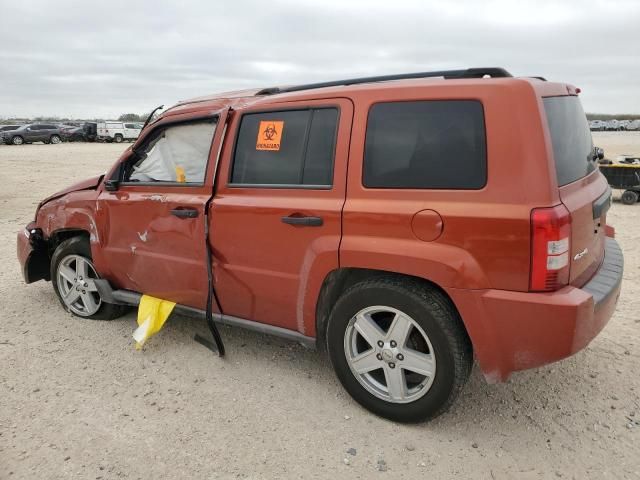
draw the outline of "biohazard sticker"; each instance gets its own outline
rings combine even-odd
[[[282,134],[283,133],[284,121],[273,121],[270,120],[266,121],[261,121],[259,127],[256,145],[256,150],[275,151],[279,151],[280,149]]]

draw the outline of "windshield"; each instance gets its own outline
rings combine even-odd
[[[560,97],[548,97],[543,99],[549,129],[551,135],[558,185],[562,186],[573,182],[589,174],[596,168],[594,160],[592,138],[588,123],[580,102],[577,96],[562,96]]]

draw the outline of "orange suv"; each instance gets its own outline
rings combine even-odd
[[[488,382],[504,381],[514,371],[535,367],[564,358],[587,346],[611,318],[619,295],[623,265],[622,253],[606,220],[612,194],[597,165],[597,154],[575,87],[538,78],[515,78],[501,68],[487,68],[375,77],[289,87],[227,93],[178,103],[145,128],[138,139],[105,175],[79,183],[42,201],[34,219],[18,237],[18,255],[27,283],[50,279],[63,307],[83,318],[113,319],[146,294],[176,302],[178,313],[209,317],[213,332],[217,321],[275,335],[326,349],[339,379],[354,399],[376,414],[404,423],[436,417],[451,405],[468,378],[475,357]]]

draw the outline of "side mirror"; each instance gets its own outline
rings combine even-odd
[[[104,182],[106,192],[107,191],[117,191],[119,187],[119,183],[121,183],[117,180],[109,179]]]
[[[596,149],[596,154],[598,159],[601,160],[604,158],[604,151],[602,148],[598,147]]]

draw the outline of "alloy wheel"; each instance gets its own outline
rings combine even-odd
[[[67,255],[59,262],[56,273],[57,277],[57,286],[61,297],[65,305],[74,313],[80,316],[88,317],[96,313],[100,308],[101,304],[101,300],[94,282],[95,279],[99,278],[90,260],[80,255]]]
[[[360,311],[350,320],[345,331],[344,342],[344,349],[348,365],[358,382],[368,391],[379,398],[392,403],[408,403],[419,399],[429,391],[436,374],[436,359],[432,345],[427,335],[417,322],[404,312],[388,306],[371,306]]]

